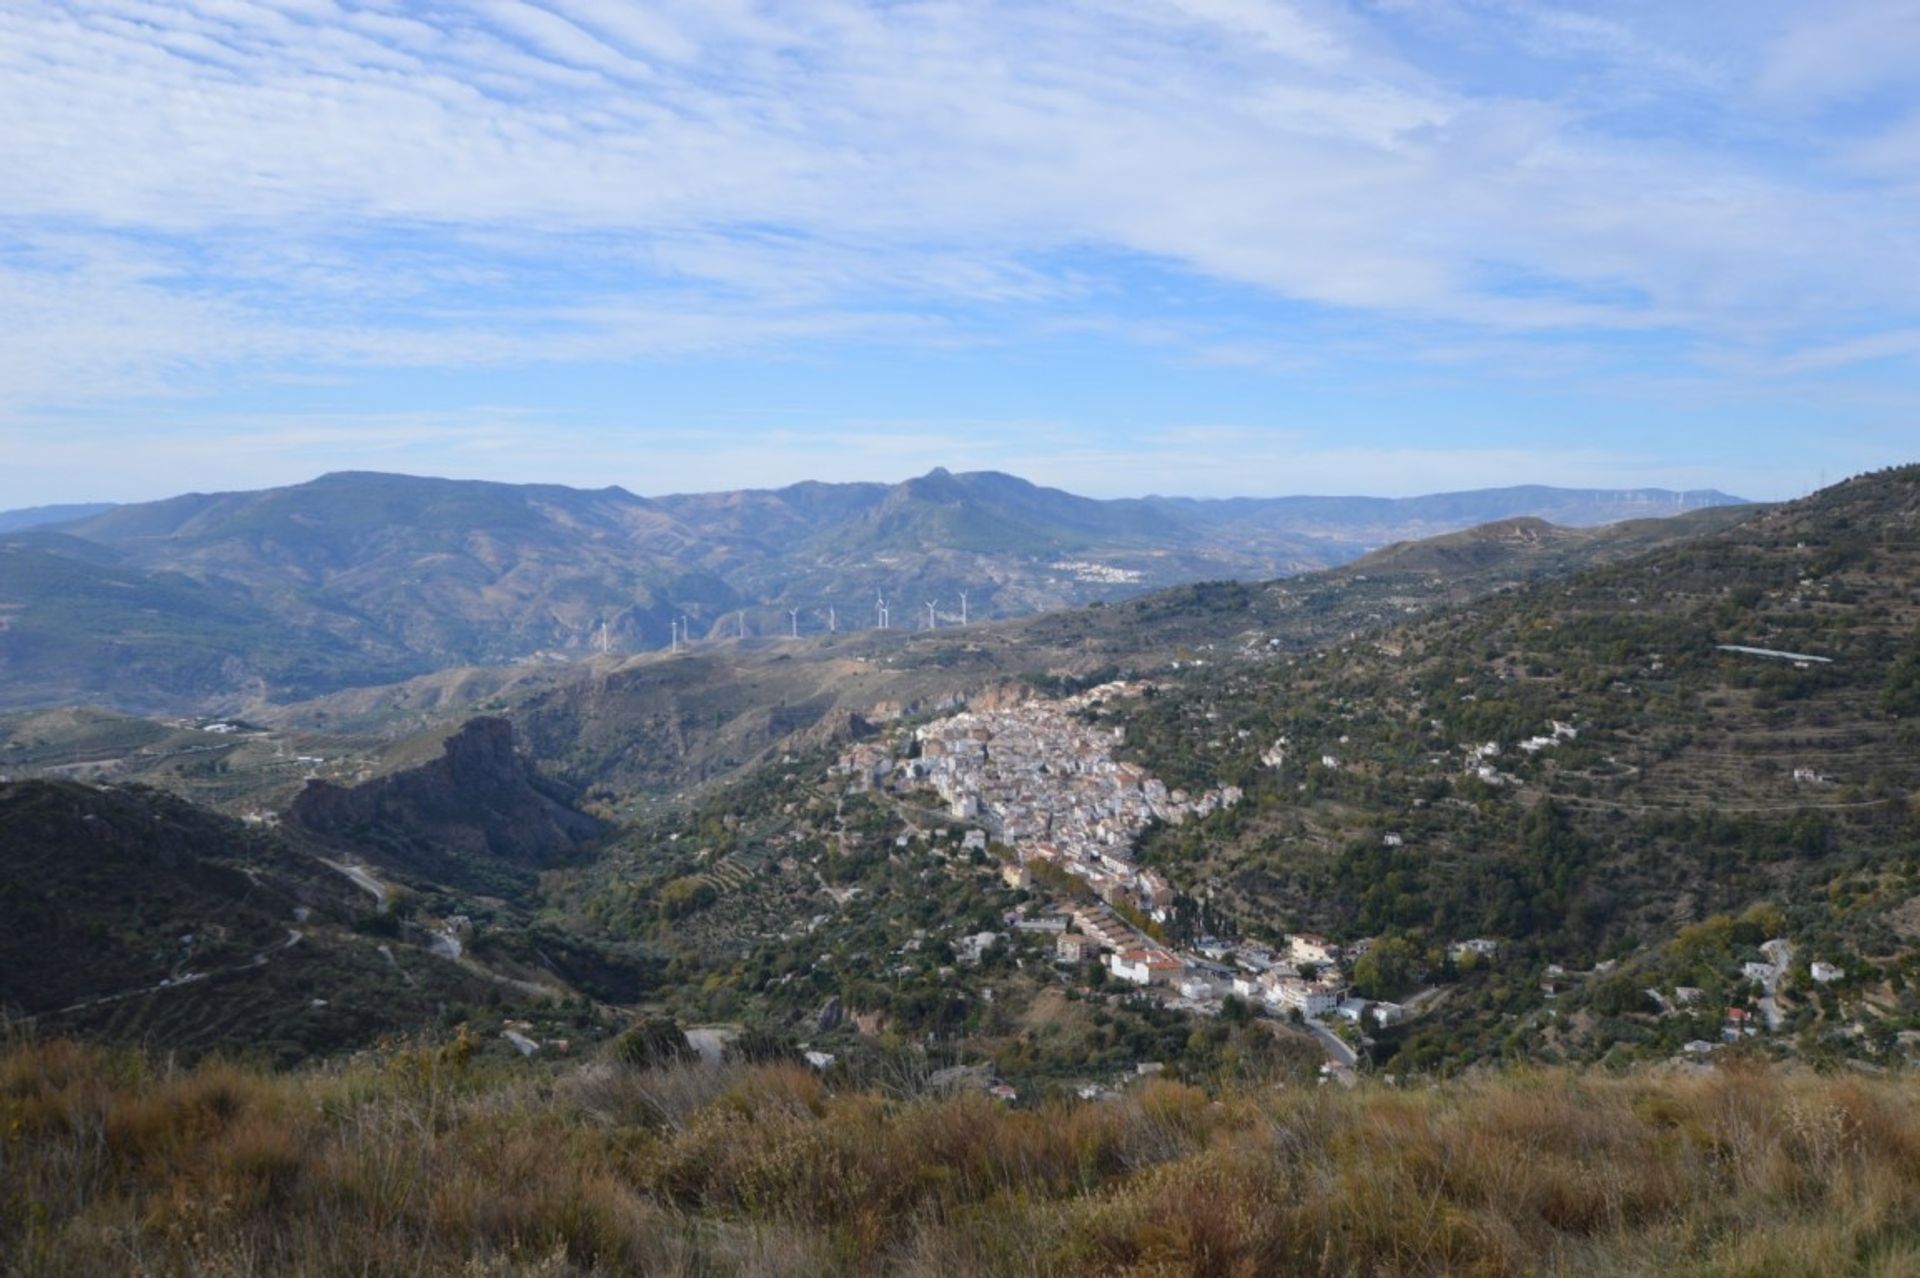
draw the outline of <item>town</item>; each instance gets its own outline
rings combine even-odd
[[[1146,684],[1116,681],[1061,699],[1030,699],[1006,708],[963,711],[877,741],[858,744],[841,755],[837,770],[859,790],[936,800],[945,818],[971,823],[962,850],[997,848],[1005,858],[1000,870],[1010,887],[1037,889],[1064,873],[1082,881],[1091,900],[1056,900],[1043,911],[1009,920],[1019,931],[1052,934],[1056,958],[1070,964],[1099,962],[1112,977],[1200,1015],[1213,1014],[1229,995],[1307,1023],[1327,1048],[1332,1070],[1349,1071],[1356,1061],[1350,1044],[1319,1023],[1328,1016],[1352,1026],[1348,1040],[1369,1024],[1391,1024],[1406,1013],[1397,1005],[1351,997],[1344,966],[1365,953],[1365,941],[1344,950],[1322,935],[1290,934],[1280,946],[1234,943],[1203,936],[1181,951],[1150,934],[1171,917],[1177,893],[1165,876],[1134,863],[1134,842],[1153,820],[1178,825],[1240,803],[1242,791],[1229,785],[1195,795],[1169,788],[1138,765],[1114,758],[1124,730],[1087,721],[1086,713],[1108,701],[1142,695]],[[1477,952],[1490,957],[1494,942],[1474,941]]]

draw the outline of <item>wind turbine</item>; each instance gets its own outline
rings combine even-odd
[[[797,639],[798,635],[797,625],[798,609],[794,608],[789,608],[790,620],[790,637]]]
[[[930,630],[935,629],[937,625],[936,605],[934,601],[926,601],[925,606],[928,613],[928,624],[927,628]]]
[[[959,592],[959,598],[961,610],[961,624],[964,628],[968,621],[968,599],[967,592],[963,590]]]
[[[743,609],[737,613],[738,625],[738,636],[743,642],[746,637],[746,629]]]
[[[837,633],[837,617],[833,606],[829,605],[828,610],[829,633]]]

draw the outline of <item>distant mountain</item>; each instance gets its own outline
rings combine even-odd
[[[376,635],[364,636],[351,649],[313,622],[311,609],[289,616],[268,606],[231,581],[139,567],[117,550],[49,531],[0,534],[0,710],[65,703],[96,703],[136,712],[157,712],[205,704],[225,704],[306,690],[316,693],[388,672],[391,679],[419,672],[420,661]]]
[[[48,526],[91,517],[113,509],[112,503],[84,503],[32,507],[0,512],[0,534]]]
[[[1092,500],[1002,474],[935,472],[897,484],[800,484],[781,489],[644,498],[618,487],[590,490],[347,472],[280,489],[186,496],[110,509],[45,530],[0,534],[0,708],[85,701],[142,711],[256,706],[473,663],[501,664],[543,653],[663,649],[678,617],[694,638],[779,635],[874,624],[876,597],[889,598],[894,626],[945,625],[967,618],[1009,617],[1123,597],[1194,580],[1267,580],[1346,562],[1385,543],[1493,518],[1548,516],[1579,524],[1732,502],[1722,494],[1615,493],[1526,488],[1400,500],[1345,498]]]
[[[1662,489],[1590,490],[1531,485],[1400,498],[1306,496],[1207,500],[1149,497],[1148,503],[1210,526],[1273,529],[1370,547],[1518,518],[1534,518],[1565,527],[1591,527],[1629,520],[1669,517],[1704,508],[1748,504],[1745,500],[1716,490],[1675,491]]]

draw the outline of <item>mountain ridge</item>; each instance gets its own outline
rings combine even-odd
[[[1397,537],[1394,510],[1413,510],[1419,532],[1439,518],[1467,518],[1473,495],[1446,495],[1440,507],[1367,504],[1363,525],[1341,525],[1341,499],[1313,499],[1313,528],[1290,526],[1287,500],[1212,506],[1144,499],[1098,501],[1000,473],[936,471],[895,484],[798,484],[787,488],[645,498],[617,485],[592,490],[348,471],[277,489],[197,494],[119,507],[45,529],[0,535],[0,667],[10,672],[0,708],[82,702],[141,712],[232,711],[464,665],[504,663],[550,653],[663,649],[684,618],[684,638],[782,634],[875,624],[877,597],[892,599],[895,626],[946,624],[967,619],[1020,616],[1206,579],[1264,580],[1342,563]],[[1597,490],[1506,489],[1489,498],[1504,518],[1529,501],[1596,521],[1647,504]],[[77,592],[95,602],[83,615],[65,600]]]

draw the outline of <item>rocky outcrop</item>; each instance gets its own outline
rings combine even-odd
[[[503,880],[524,883],[540,870],[566,863],[600,830],[600,822],[572,806],[570,793],[539,775],[515,749],[513,728],[506,719],[488,717],[471,720],[446,740],[441,759],[350,788],[314,780],[296,797],[288,815],[294,825],[332,841],[349,844],[372,860],[456,886],[499,886]]]

